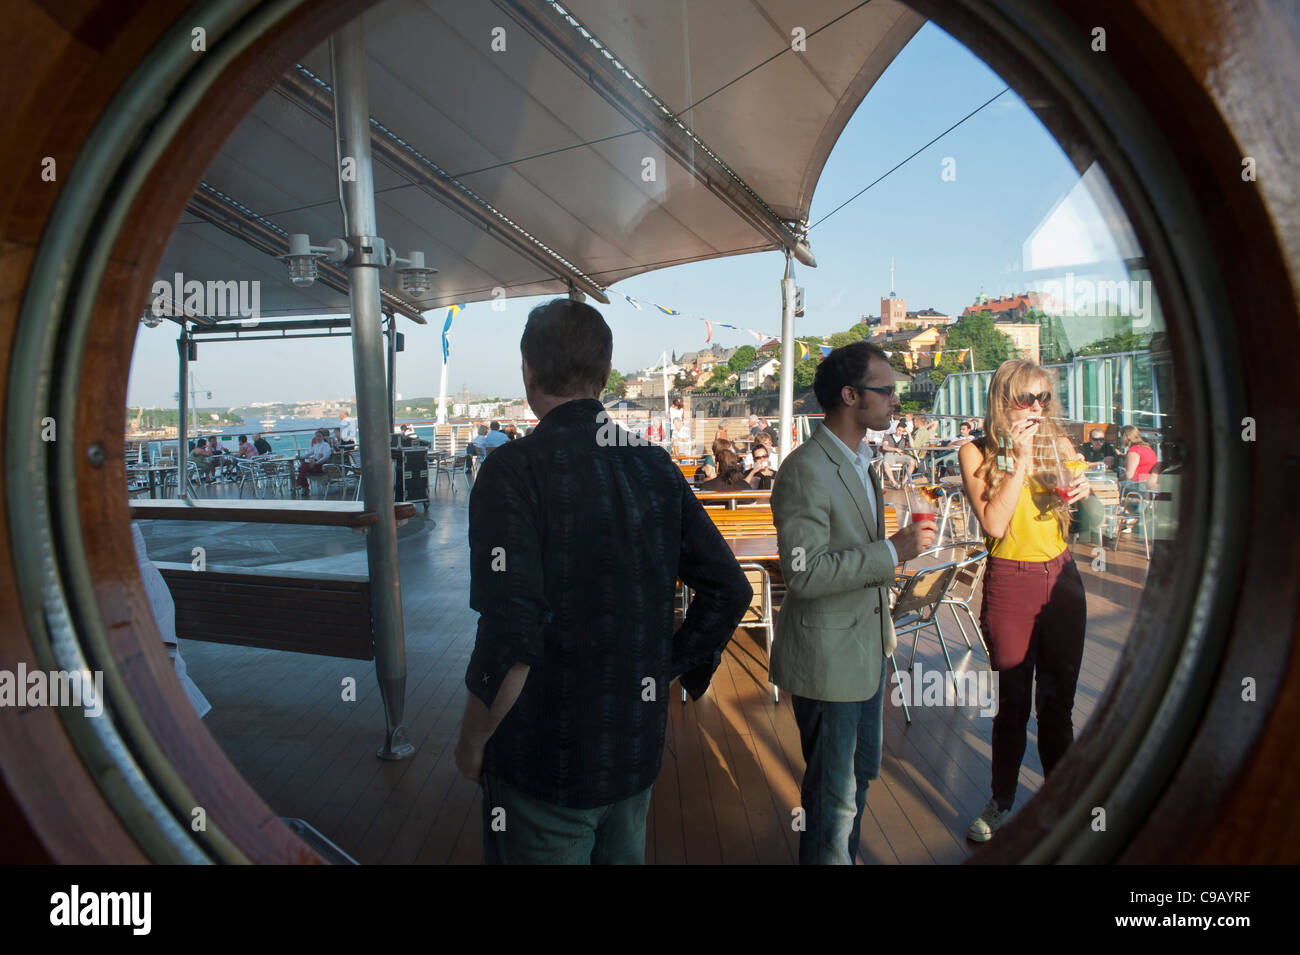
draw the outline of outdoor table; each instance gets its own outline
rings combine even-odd
[[[175,471],[176,467],[172,465],[136,465],[127,467],[128,473],[148,474],[150,499],[157,499],[161,484],[161,480],[157,475]]]

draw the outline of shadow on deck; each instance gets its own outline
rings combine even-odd
[[[182,640],[189,673],[214,705],[205,722],[234,764],[279,815],[303,818],[362,863],[480,863],[480,791],[459,775],[452,759],[477,617],[468,607],[467,495],[462,486],[454,498],[444,485],[430,512],[408,522],[398,533],[409,670],[405,722],[416,756],[396,764],[375,758],[384,723],[373,665],[365,662]],[[772,703],[762,631],[739,630],[705,699],[683,704],[674,686],[663,767],[654,788],[647,835],[648,863],[794,863],[799,835],[791,826],[803,764],[789,698]],[[913,706],[911,725],[887,699],[882,777],[869,790],[859,855],[863,863],[956,863],[968,857],[965,828],[988,800],[991,720],[972,707]],[[247,525],[204,525],[142,522],[153,560],[189,560],[190,546],[203,542],[210,561],[274,567],[365,572],[364,536],[344,530]],[[1074,549],[1088,595],[1089,629],[1074,715],[1076,733],[1087,722],[1117,662],[1130,628],[1146,569],[1140,541],[1125,536],[1103,575],[1092,571],[1085,547]],[[1023,805],[1043,782],[1032,718],[1016,806]],[[956,670],[988,667],[980,647],[967,652],[946,608],[941,617]],[[936,639],[925,635],[918,646],[918,661],[928,669],[946,670]],[[342,688],[345,677],[356,679],[356,702],[344,702]],[[897,657],[904,663],[911,639],[905,638]],[[231,609],[256,616],[256,606]]]

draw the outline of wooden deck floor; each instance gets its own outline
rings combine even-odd
[[[237,767],[280,815],[305,819],[362,863],[480,863],[480,792],[456,772],[453,753],[476,617],[468,607],[466,493],[451,496],[444,487],[430,514],[403,527],[399,545],[407,641],[406,729],[417,750],[413,758],[392,764],[375,758],[384,722],[371,663],[184,641],[182,648],[191,675],[214,705],[205,722]],[[706,698],[682,704],[674,686],[663,768],[654,788],[647,835],[648,863],[793,863],[799,839],[791,824],[803,765],[789,699],[773,704],[767,682],[762,631],[740,630]],[[870,787],[860,849],[862,863],[956,863],[970,854],[963,832],[988,799],[991,720],[969,707],[914,707],[912,724],[887,702],[882,777]],[[1088,591],[1089,629],[1074,718],[1077,732],[1093,712],[1126,639],[1146,571],[1140,540],[1125,535],[1104,576],[1094,573],[1085,547],[1074,551]],[[203,528],[206,541],[249,547],[241,561],[266,565],[363,570],[363,538],[348,531],[224,525]],[[179,547],[187,552],[197,525],[145,523],[151,557],[168,560]],[[1032,719],[1017,805],[1023,805],[1043,782]],[[988,667],[980,648],[968,653],[946,609],[942,617],[956,669]],[[935,638],[922,636],[917,657],[926,668],[946,669]],[[356,678],[357,702],[342,701],[343,678]]]

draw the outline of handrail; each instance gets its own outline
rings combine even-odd
[[[261,501],[215,500],[141,500],[130,502],[131,519],[175,520],[213,522],[238,522],[361,528],[378,524],[378,513],[366,510],[362,502],[285,501],[269,505]],[[396,503],[395,516],[398,521],[415,517],[415,506],[408,503]]]

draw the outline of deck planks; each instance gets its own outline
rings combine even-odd
[[[183,652],[191,674],[215,707],[204,721],[239,769],[278,814],[304,818],[362,863],[480,864],[482,858],[480,789],[460,776],[453,759],[456,734],[466,694],[463,681],[478,617],[468,607],[465,494],[453,498],[443,490],[423,530],[406,527],[399,544],[408,648],[407,732],[417,749],[412,759],[388,763],[374,757],[382,738],[382,709],[371,663],[184,640]],[[791,825],[804,763],[788,694],[774,704],[767,680],[764,632],[758,628],[737,630],[710,689],[700,701],[681,702],[679,687],[672,685],[663,766],[653,793],[647,830],[647,861],[659,864],[789,864],[797,860],[798,834]],[[974,850],[964,839],[965,827],[987,802],[991,721],[972,708],[914,706],[912,724],[885,698],[885,749],[880,779],[870,785],[858,854],[866,864],[960,863]],[[1076,732],[1086,725],[1124,648],[1147,566],[1139,541],[1126,534],[1117,553],[1108,552],[1104,576],[1091,570],[1091,549],[1081,544],[1073,549],[1089,595],[1089,630],[1075,711]],[[250,539],[275,538],[263,560],[281,567],[321,557],[320,539],[279,538],[284,529],[260,526],[248,529]],[[955,668],[988,669],[982,649],[968,650],[948,610],[941,619]],[[1033,718],[1016,804],[1023,805],[1043,782]],[[171,552],[193,529],[149,521],[143,525],[152,551]],[[919,640],[917,658],[925,668],[946,668],[935,637],[927,633]],[[343,529],[329,552],[354,563],[365,541]],[[357,679],[357,703],[342,702],[339,683],[347,675]],[[905,663],[910,640],[898,656]]]

